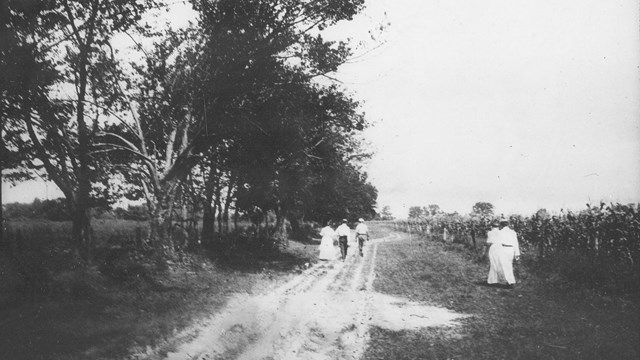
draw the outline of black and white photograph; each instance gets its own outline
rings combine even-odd
[[[0,0],[1,231],[0,236],[0,360],[317,360],[640,359],[640,9],[635,0]]]

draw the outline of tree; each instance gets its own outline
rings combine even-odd
[[[73,236],[76,252],[87,262],[91,262],[93,245],[90,226],[89,210],[92,205],[93,181],[97,180],[101,170],[99,156],[92,153],[92,146],[101,123],[99,119],[108,113],[119,95],[115,80],[113,50],[110,43],[114,34],[127,31],[137,26],[143,12],[156,2],[152,0],[72,0],[18,1],[3,1],[4,43],[0,73],[7,74],[2,91],[3,160],[6,154],[9,161],[2,163],[17,170],[11,175],[16,179],[30,178],[39,174],[52,180],[64,194],[73,220]]]
[[[425,215],[425,213],[424,208],[423,208],[419,206],[411,206],[409,209],[408,218],[411,219],[419,219]]]
[[[550,217],[549,213],[548,212],[545,208],[540,208],[542,209],[537,210],[535,214],[535,216],[541,219],[546,219]]]
[[[475,215],[483,218],[487,218],[493,216],[494,212],[494,207],[491,203],[485,202],[478,202],[472,206],[472,215]]]
[[[440,205],[435,204],[431,204],[427,206],[425,210],[426,213],[431,216],[435,216],[441,213],[442,213],[442,211],[439,206]]]
[[[384,205],[379,214],[380,221],[381,220],[394,220],[394,218],[391,209],[389,205]]]
[[[302,219],[313,220],[321,222],[332,216],[343,216],[355,212],[364,217],[369,217],[376,198],[367,188],[366,176],[354,164],[353,157],[365,158],[354,138],[355,133],[366,126],[362,116],[357,112],[357,104],[334,86],[324,87],[309,83],[293,82],[287,85],[278,86],[263,103],[259,103],[253,112],[262,130],[248,129],[242,133],[249,136],[244,146],[247,155],[241,181],[252,186],[253,191],[243,193],[249,196],[244,206],[256,206],[264,210],[273,210],[276,215],[276,228],[280,230],[279,237],[284,237],[282,225],[287,218],[295,226]]]
[[[284,224],[284,218],[297,208],[309,184],[310,152],[324,140],[313,142],[319,122],[327,122],[324,134],[337,131],[331,127],[339,121],[346,121],[351,129],[364,129],[362,117],[348,114],[351,110],[338,112],[333,123],[323,120],[311,106],[311,99],[321,99],[323,91],[312,85],[312,79],[336,70],[349,54],[347,44],[327,42],[311,33],[342,20],[348,20],[362,8],[363,1],[336,0],[316,2],[290,1],[221,0],[217,1],[194,1],[194,7],[201,14],[198,26],[179,33],[169,32],[147,59],[145,66],[138,68],[140,82],[134,87],[140,90],[134,97],[139,111],[133,113],[133,125],[120,127],[119,131],[104,132],[104,151],[122,151],[137,160],[128,167],[136,174],[128,177],[138,182],[152,214],[152,235],[158,239],[156,243],[171,246],[169,231],[172,208],[179,186],[200,162],[203,156],[210,157],[207,183],[213,187],[205,200],[205,214],[211,217],[211,201],[219,201],[221,175],[229,180],[227,195],[235,192],[236,204],[249,212],[253,207],[277,212],[279,225]],[[338,98],[335,91],[329,91],[325,99]],[[338,110],[334,107],[324,112]]]

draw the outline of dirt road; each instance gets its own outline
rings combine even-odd
[[[179,334],[160,349],[149,349],[146,354],[141,354],[135,359],[168,359],[172,360],[239,359],[360,359],[365,351],[368,338],[368,329],[373,325],[395,330],[419,328],[425,326],[453,326],[457,318],[464,316],[442,308],[427,306],[375,292],[373,288],[377,250],[380,244],[405,240],[401,234],[393,234],[384,238],[372,240],[366,244],[364,257],[358,256],[356,243],[350,243],[349,254],[344,262],[338,260],[318,263],[287,283],[267,293],[258,295],[239,295],[231,299],[222,311],[198,325]]]

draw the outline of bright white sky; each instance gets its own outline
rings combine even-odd
[[[367,167],[371,180],[379,191],[379,206],[389,205],[396,216],[406,217],[410,206],[440,205],[443,210],[468,213],[477,201],[487,201],[494,204],[498,213],[531,213],[543,207],[555,213],[562,208],[580,210],[590,201],[640,202],[640,56],[639,3],[631,0],[370,0],[367,15],[339,30],[342,34],[357,30],[360,25],[386,21],[391,23],[381,37],[387,41],[385,45],[342,69],[339,76],[365,103],[363,108],[376,125],[366,134],[377,152]]]
[[[640,202],[640,5],[635,0],[369,0],[365,13],[350,23],[340,24],[335,34],[366,41],[366,47],[383,40],[385,44],[342,67],[337,76],[357,98],[363,100],[363,109],[374,125],[366,135],[377,155],[366,166],[372,182],[379,190],[379,206],[389,205],[396,216],[406,217],[409,206],[439,205],[445,211],[469,212],[475,202],[486,201],[494,204],[498,213],[531,213],[543,207],[555,213],[561,208],[579,210],[588,202]],[[3,183],[3,202],[20,201],[24,195],[44,197],[32,189],[9,188]],[[376,42],[366,32],[387,21],[391,23],[382,34],[375,32]],[[48,197],[55,187],[49,184]]]

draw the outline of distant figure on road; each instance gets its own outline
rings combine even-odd
[[[332,227],[332,222],[328,221],[325,227],[321,229],[320,234],[322,238],[321,243],[319,247],[319,259],[324,260],[335,260],[336,256],[336,250],[333,243],[334,243],[335,232]]]
[[[341,253],[342,261],[344,261],[346,257],[347,253],[348,243],[348,238],[350,234],[351,230],[347,224],[347,220],[343,219],[341,225],[335,230],[338,236]]]
[[[359,223],[356,227],[355,230],[356,234],[356,238],[358,242],[359,248],[359,253],[362,258],[363,255],[363,250],[364,240],[369,241],[368,226],[364,223],[364,219],[360,218],[358,219]]]

